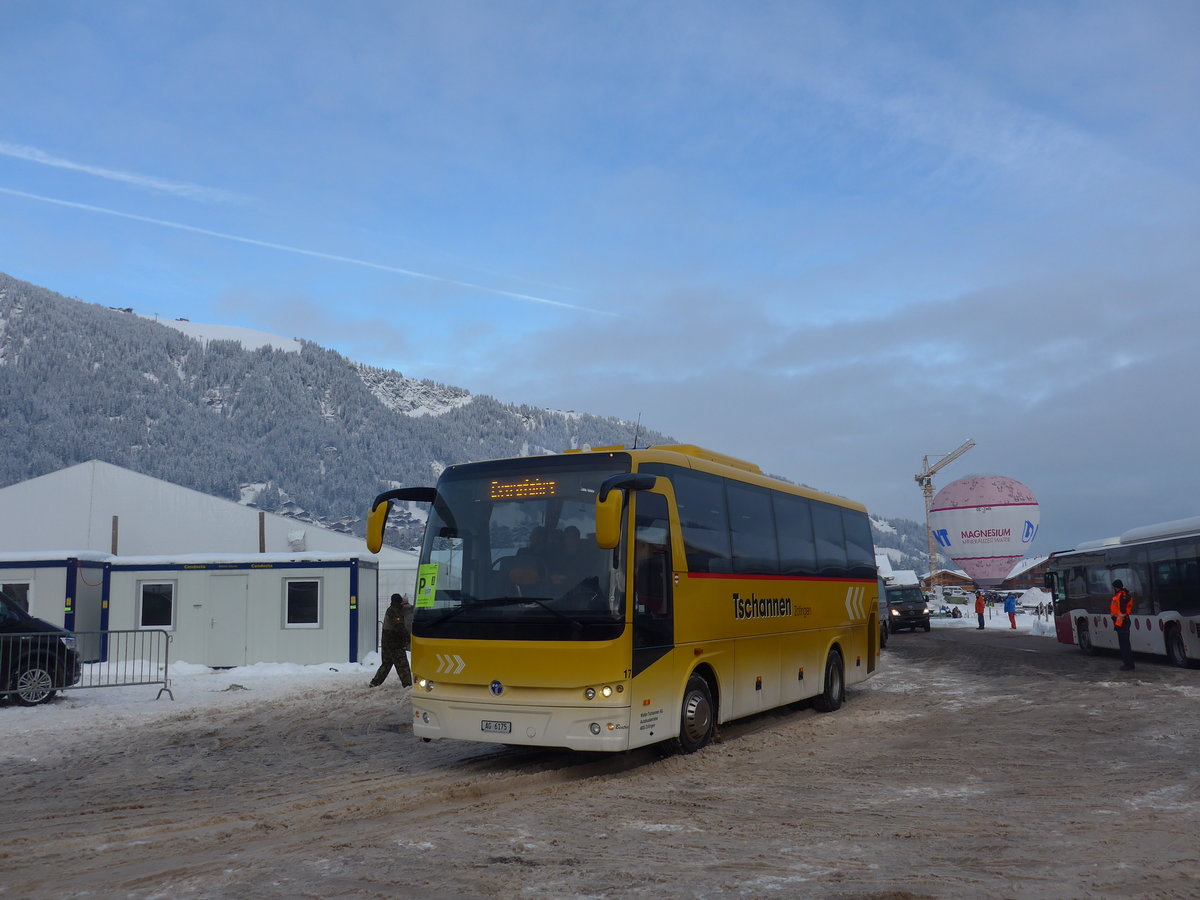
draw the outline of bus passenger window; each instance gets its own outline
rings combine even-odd
[[[801,497],[777,493],[772,497],[777,531],[781,573],[788,575],[815,575],[817,571],[816,552],[811,511],[811,501]]]

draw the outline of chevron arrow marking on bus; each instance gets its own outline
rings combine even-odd
[[[465,662],[459,655],[451,655],[435,654],[438,661],[436,672],[440,674],[459,674],[465,667]]]
[[[849,587],[847,591],[845,605],[849,619],[861,619],[864,615],[865,587]]]

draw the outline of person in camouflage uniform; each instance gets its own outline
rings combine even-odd
[[[410,645],[413,608],[409,601],[402,594],[396,593],[391,596],[391,602],[384,615],[381,640],[381,665],[370,683],[371,687],[379,686],[386,678],[394,665],[404,687],[411,686],[412,677],[407,655]]]

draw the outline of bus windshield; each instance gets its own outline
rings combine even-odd
[[[432,598],[418,596],[413,628],[415,635],[436,638],[464,638],[502,640],[612,640],[624,630],[625,606],[620,554],[600,549],[595,542],[596,498],[600,485],[607,477],[631,471],[628,453],[607,453],[528,458],[451,467],[439,479],[436,501],[431,508],[420,559],[423,574],[437,577]]]

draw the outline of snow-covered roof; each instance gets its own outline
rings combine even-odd
[[[52,551],[44,550],[32,551],[10,551],[0,552],[0,563],[55,562],[61,562],[67,559],[76,559],[81,561],[102,563],[107,562],[111,559],[110,554],[89,550],[56,550]]]
[[[1017,562],[1007,575],[1006,579],[1014,578],[1032,569],[1048,560],[1049,555],[1031,558],[1024,558]]]
[[[95,459],[0,489],[0,547],[17,559],[78,557],[80,552],[112,553],[115,521],[118,556],[156,556],[256,554],[261,550],[291,556],[305,552],[343,555],[377,560],[382,567],[416,568],[415,553],[384,547],[378,555],[367,552],[363,539],[250,508]],[[297,547],[297,530],[303,530],[303,547]]]
[[[320,552],[233,554],[201,554],[122,556],[111,556],[108,561],[120,566],[205,565],[233,564],[238,565],[272,565],[286,563],[346,563],[355,559],[374,565],[374,560],[364,547],[362,552],[355,554]]]

